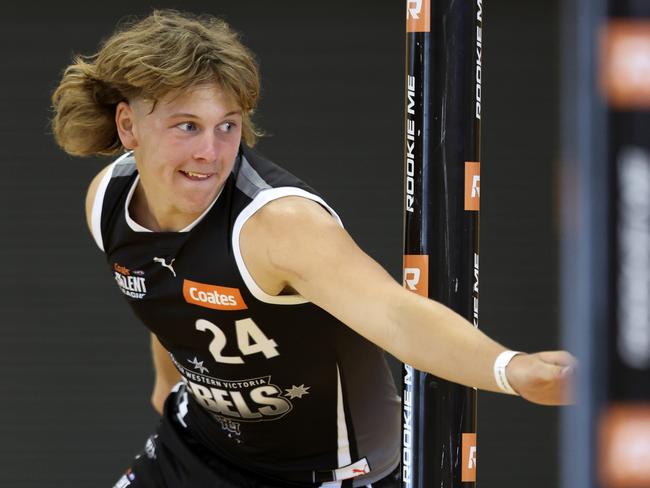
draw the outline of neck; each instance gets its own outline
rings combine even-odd
[[[153,199],[148,198],[141,183],[139,181],[129,206],[129,212],[134,220],[143,227],[155,232],[176,232],[186,227],[199,217],[200,214],[192,214],[182,213],[170,207],[163,204],[156,205]]]

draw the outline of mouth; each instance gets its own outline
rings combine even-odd
[[[210,177],[214,175],[214,173],[205,173],[182,170],[178,171],[185,176],[187,178],[194,181],[201,181],[209,179]]]

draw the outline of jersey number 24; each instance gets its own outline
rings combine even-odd
[[[248,318],[236,321],[235,326],[238,347],[244,357],[245,356],[261,353],[268,359],[279,355],[277,348],[277,344],[274,340],[267,337],[252,319]],[[216,362],[230,364],[244,364],[244,359],[240,356],[224,356],[223,351],[227,343],[227,338],[223,331],[215,324],[205,319],[198,319],[195,324],[196,330],[203,332],[209,330],[214,336],[209,346],[209,350]]]

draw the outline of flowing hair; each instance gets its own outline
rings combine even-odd
[[[79,156],[100,155],[114,155],[123,150],[115,122],[115,110],[118,103],[140,97],[156,102],[172,91],[207,84],[216,84],[241,107],[243,115],[242,138],[247,145],[253,146],[260,135],[251,118],[257,105],[260,89],[259,70],[253,55],[240,41],[237,33],[223,20],[207,15],[198,16],[171,10],[156,10],[143,20],[122,24],[101,46],[96,54],[89,56],[76,56],[73,63],[66,68],[61,81],[52,95],[53,112],[52,127],[56,142],[69,154]]]

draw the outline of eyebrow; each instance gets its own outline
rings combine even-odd
[[[175,113],[169,116],[171,118],[191,118],[196,119],[201,118],[195,114],[182,112],[180,113]],[[227,113],[223,115],[223,118],[228,117],[234,115],[242,115],[242,111],[240,110],[236,110]]]

